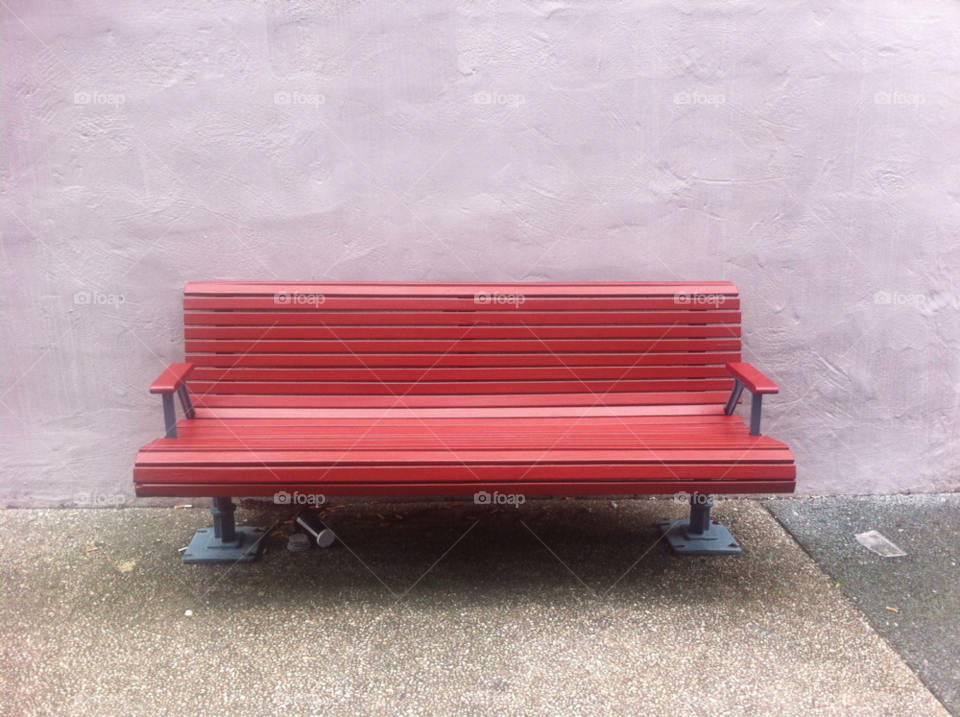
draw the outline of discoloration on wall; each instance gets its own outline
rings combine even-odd
[[[765,405],[764,430],[795,448],[801,492],[838,493],[950,490],[959,488],[957,447],[960,146],[960,7],[948,2],[890,3],[864,12],[847,3],[567,3],[460,3],[438,0],[429,3],[249,4],[214,2],[160,6],[115,1],[83,9],[46,2],[11,2],[3,7],[3,288],[1,501],[10,506],[71,504],[79,491],[132,495],[131,467],[136,449],[163,431],[159,401],[146,388],[166,364],[183,358],[181,294],[185,281],[202,279],[513,280],[733,280],[744,295],[745,356],[781,384],[781,393]]]

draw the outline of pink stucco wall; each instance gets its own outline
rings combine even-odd
[[[960,241],[960,5],[946,0],[872,3],[810,2],[321,2],[74,3],[10,0],[2,5],[3,239],[0,504],[65,505],[81,490],[132,495],[131,467],[136,449],[162,431],[159,400],[145,390],[167,362],[183,359],[181,293],[185,281],[203,279],[512,280],[732,280],[742,287],[746,356],[783,388],[765,407],[765,432],[788,442],[798,455],[800,492],[837,493],[955,490],[960,486],[957,448]]]

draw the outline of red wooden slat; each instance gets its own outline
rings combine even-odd
[[[404,340],[385,341],[331,340],[306,341],[240,340],[208,341],[188,340],[184,343],[186,352],[242,353],[346,353],[357,354],[380,353],[498,353],[623,352],[730,351],[739,351],[740,340],[704,339],[627,340],[623,339],[595,340],[565,340],[561,339],[492,341],[464,339],[460,341]]]
[[[764,436],[751,436],[741,418],[735,417],[728,421],[651,422],[650,418],[620,418],[547,419],[542,423],[522,420],[478,419],[466,421],[409,419],[405,420],[357,421],[346,419],[327,419],[315,425],[275,425],[266,421],[251,423],[244,421],[222,422],[205,420],[182,420],[178,439],[161,438],[149,445],[175,450],[180,446],[191,445],[184,440],[219,442],[266,440],[286,444],[292,441],[309,441],[313,445],[322,445],[330,441],[351,440],[377,441],[386,439],[473,442],[481,441],[494,448],[503,440],[532,446],[553,447],[562,439],[575,439],[579,441],[626,441],[632,445],[640,441],[681,439],[691,446],[705,445],[710,442],[742,439],[751,445],[773,440]]]
[[[458,407],[404,407],[403,403],[393,402],[392,407],[364,408],[273,407],[269,406],[245,407],[202,407],[197,410],[197,419],[218,421],[260,419],[268,420],[281,419],[293,419],[302,420],[328,418],[374,419],[378,420],[407,419],[413,418],[417,420],[460,418],[497,418],[505,420],[517,420],[565,417],[626,417],[645,416],[654,417],[704,415],[723,416],[723,404],[657,405],[645,406],[631,405],[536,406]]]
[[[694,378],[729,378],[729,372],[720,366],[626,367],[622,366],[570,367],[428,368],[250,368],[209,368],[201,366],[194,370],[191,381],[372,381],[399,382],[428,380],[432,381],[535,380],[667,379]]]
[[[599,434],[579,432],[531,435],[488,434],[460,435],[433,430],[428,434],[419,432],[341,431],[331,429],[323,434],[280,434],[269,432],[245,432],[234,435],[209,435],[183,432],[177,439],[159,439],[143,449],[153,451],[193,449],[265,450],[320,449],[393,450],[397,449],[424,450],[456,449],[497,450],[501,448],[548,449],[553,447],[576,448],[640,447],[644,448],[675,447],[680,448],[753,447],[782,448],[786,445],[767,436],[727,435],[699,436],[691,433],[657,434],[634,432]],[[180,440],[179,444],[171,445],[168,440]]]
[[[637,406],[654,405],[675,406],[689,404],[721,404],[728,396],[729,392],[707,392],[612,393],[602,395],[582,394],[539,394],[447,395],[367,396],[353,395],[309,396],[299,395],[281,396],[201,394],[194,397],[196,407],[251,407],[322,408],[453,407],[474,406],[478,407],[561,406],[605,406],[624,405]]]
[[[251,484],[219,483],[172,485],[136,483],[136,495],[140,497],[253,497],[274,495],[281,490],[291,494],[296,490],[306,493],[320,493],[328,497],[351,496],[372,498],[391,497],[405,497],[470,496],[480,491],[508,493],[523,493],[526,497],[577,496],[655,495],[681,491],[720,494],[755,493],[792,493],[795,489],[795,480],[783,481],[685,481],[576,483],[578,482],[527,484],[475,483],[471,485],[454,483],[438,484],[406,484],[401,486],[378,483],[354,484],[324,484],[323,488],[300,484]]]
[[[269,465],[309,465],[321,467],[335,465],[468,464],[538,464],[587,462],[591,464],[625,462],[669,464],[678,463],[788,463],[793,461],[793,454],[787,449],[671,449],[653,450],[637,449],[569,450],[557,448],[552,450],[512,450],[490,451],[468,450],[453,452],[447,450],[431,451],[354,451],[350,450],[328,451],[319,450],[254,452],[242,450],[234,451],[187,451],[141,452],[137,457],[138,465],[261,465],[268,460]]]
[[[363,429],[373,426],[400,427],[414,425],[436,428],[457,427],[480,429],[494,423],[507,431],[520,431],[531,425],[562,430],[585,423],[596,427],[625,426],[664,430],[680,429],[703,430],[747,430],[741,416],[724,416],[722,407],[698,406],[677,406],[678,410],[698,409],[698,413],[664,415],[570,416],[550,416],[544,411],[535,422],[527,420],[528,416],[509,416],[510,411],[535,409],[464,409],[468,411],[494,412],[498,415],[483,417],[463,417],[452,414],[461,412],[439,409],[443,416],[425,415],[429,412],[421,409],[416,417],[399,418],[393,417],[359,417],[346,414],[367,413],[371,411],[340,411],[333,409],[306,412],[324,415],[307,415],[297,418],[271,418],[260,416],[249,418],[223,418],[193,421],[185,419],[180,421],[180,431],[228,432],[246,430],[274,430],[282,432],[299,429],[325,431],[332,427],[347,426]],[[579,411],[583,409],[549,409]],[[383,410],[373,410],[378,414],[384,414]],[[715,413],[703,413],[706,408]],[[220,409],[221,414],[231,409]]]
[[[719,414],[672,415],[544,416],[533,422],[524,417],[497,416],[477,417],[449,417],[421,416],[401,418],[395,417],[358,417],[351,415],[357,411],[320,410],[315,412],[330,415],[283,418],[256,417],[248,418],[225,418],[194,420],[182,419],[178,424],[179,435],[241,435],[258,432],[280,435],[305,432],[324,432],[332,430],[375,430],[381,427],[400,430],[413,427],[419,430],[448,431],[459,430],[486,431],[492,425],[506,432],[518,432],[532,430],[531,425],[543,430],[565,431],[578,427],[587,426],[584,430],[609,430],[664,431],[683,430],[709,432],[747,433],[746,425],[740,416]],[[495,411],[498,409],[467,409],[477,411]],[[221,414],[231,409],[220,409]],[[202,413],[213,409],[203,409]]]
[[[187,327],[214,326],[278,327],[313,326],[360,326],[383,327],[415,325],[440,327],[475,326],[474,330],[486,327],[528,326],[532,327],[597,325],[585,320],[590,316],[599,314],[605,317],[599,325],[615,325],[632,326],[652,331],[662,327],[662,323],[645,326],[641,319],[646,313],[611,310],[587,312],[545,312],[513,311],[496,314],[492,312],[422,311],[283,311],[185,311],[184,322]],[[680,321],[674,330],[692,332],[697,335],[711,330],[725,336],[739,327],[738,322],[705,322],[690,325]],[[738,306],[725,306],[724,312],[736,311]],[[698,312],[713,319],[713,312]]]
[[[722,281],[690,282],[494,282],[487,283],[463,282],[263,282],[188,282],[184,291],[185,295],[232,295],[236,296],[271,295],[279,292],[332,295],[400,297],[419,296],[471,296],[478,292],[520,293],[531,296],[569,296],[575,298],[594,296],[670,296],[682,292],[693,294],[721,293],[725,295],[737,295],[739,290],[732,282]]]
[[[183,426],[177,439],[158,439],[148,445],[151,450],[176,449],[178,444],[170,444],[169,440],[184,440],[183,445],[203,444],[213,446],[235,441],[247,446],[252,441],[272,442],[276,445],[308,444],[312,446],[324,445],[331,441],[434,441],[478,444],[483,443],[495,447],[506,440],[512,444],[545,447],[575,442],[579,445],[588,442],[611,444],[647,445],[652,441],[682,441],[691,446],[712,445],[717,442],[742,440],[749,445],[767,445],[775,439],[764,436],[750,436],[743,426],[736,430],[731,426],[711,426],[707,424],[661,427],[638,424],[591,426],[585,428],[580,424],[565,426],[552,426],[549,430],[533,431],[517,425],[494,428],[474,425],[466,426],[423,425],[411,422],[405,425],[389,425],[267,426],[263,425],[238,427],[203,425],[216,422],[199,421],[200,426]]]
[[[182,419],[182,435],[231,435],[246,431],[252,433],[269,430],[307,435],[324,435],[330,432],[413,432],[448,433],[456,435],[483,435],[488,434],[535,435],[562,434],[570,430],[585,433],[607,434],[612,432],[618,434],[630,431],[669,435],[688,433],[705,437],[716,435],[750,435],[742,418],[735,416],[683,416],[575,417],[543,418],[543,422],[533,422],[521,418],[513,419],[497,417],[481,418],[425,418],[413,417],[405,419],[385,418],[379,420],[347,418],[343,417],[277,421],[272,419],[245,419],[226,421]]]
[[[610,392],[731,391],[733,379],[657,380],[580,381],[569,379],[564,381],[462,382],[444,382],[424,381],[409,383],[373,381],[359,382],[226,382],[190,381],[191,392],[203,395],[217,394],[232,395],[379,395],[390,396],[439,395],[454,394],[458,395],[481,394],[581,393],[588,391],[603,394]]]
[[[207,435],[183,434],[176,439],[181,441],[180,446],[172,446],[160,439],[144,447],[143,451],[198,450],[248,450],[255,451],[317,449],[348,450],[451,450],[548,449],[554,446],[570,449],[631,448],[689,448],[693,449],[718,448],[758,448],[779,449],[786,445],[770,437],[744,435],[703,438],[686,434],[662,435],[641,434],[611,435],[607,436],[584,434],[529,436],[483,435],[468,437],[451,435],[437,432],[436,436],[415,434],[347,433],[318,436],[303,435],[289,436],[267,433],[211,436]]]
[[[449,354],[366,354],[361,357],[353,354],[276,354],[264,353],[233,354],[189,353],[188,359],[197,366],[244,367],[327,367],[475,367],[510,366],[645,366],[721,365],[740,358],[739,350],[728,352],[620,354],[568,353]]]
[[[716,463],[663,465],[659,464],[598,464],[504,465],[406,466],[398,465],[354,466],[339,464],[333,467],[260,465],[247,467],[205,466],[175,466],[145,465],[138,462],[134,470],[134,477],[137,482],[180,483],[228,481],[235,483],[276,483],[286,481],[312,484],[373,482],[386,484],[496,481],[536,483],[546,481],[571,480],[586,482],[600,482],[606,480],[695,480],[700,479],[731,480],[794,480],[796,472],[794,465],[787,463],[774,464]]]
[[[480,303],[472,298],[417,298],[401,297],[387,298],[304,295],[289,300],[272,297],[237,297],[225,296],[184,298],[184,308],[187,312],[210,311],[310,313],[320,316],[346,312],[358,317],[365,312],[380,321],[394,315],[406,319],[443,311],[455,313],[461,318],[488,319],[492,324],[505,320],[516,323],[509,314],[526,314],[525,323],[536,323],[538,317],[546,320],[554,313],[568,319],[557,323],[596,323],[589,318],[597,313],[625,312],[623,318],[635,318],[625,323],[649,323],[660,314],[676,315],[680,323],[701,323],[706,315],[720,316],[738,314],[737,307],[727,305],[727,298],[717,298],[714,302],[686,304],[673,300],[578,298],[515,298],[508,304],[500,302]],[[582,320],[577,320],[577,313],[582,313]],[[713,322],[732,320],[716,318]]]
[[[529,325],[425,326],[421,325],[401,326],[383,326],[375,325],[359,326],[321,325],[301,326],[273,326],[269,325],[253,326],[187,326],[184,331],[185,338],[214,340],[219,339],[386,339],[411,338],[441,340],[458,340],[465,337],[474,339],[589,338],[739,338],[741,328],[734,324],[683,326],[644,326],[610,323],[613,325]]]

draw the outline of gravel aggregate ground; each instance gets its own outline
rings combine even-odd
[[[121,716],[198,715],[570,715],[743,716],[747,715],[940,716],[948,714],[913,672],[868,624],[851,602],[756,500],[727,500],[713,514],[733,531],[745,549],[741,557],[676,557],[667,553],[653,525],[658,519],[684,517],[688,509],[670,500],[538,501],[510,510],[465,504],[349,504],[329,507],[326,521],[341,539],[330,549],[293,553],[285,549],[290,509],[245,502],[237,521],[266,526],[280,522],[260,563],[234,566],[183,566],[178,551],[211,518],[205,509],[0,510],[0,648],[2,655],[0,714]]]

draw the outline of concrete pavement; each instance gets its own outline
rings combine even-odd
[[[2,715],[551,715],[756,715],[943,716],[949,714],[831,581],[757,500],[722,501],[714,511],[745,548],[740,557],[680,558],[667,554],[654,529],[656,519],[684,517],[688,508],[666,500],[530,502],[515,512],[465,504],[354,504],[330,511],[327,521],[343,540],[324,552],[288,553],[283,537],[273,535],[261,563],[231,567],[182,566],[177,551],[210,517],[204,509],[0,510],[0,613],[3,685],[0,707]],[[290,518],[289,509],[246,504],[237,519],[265,526]]]

